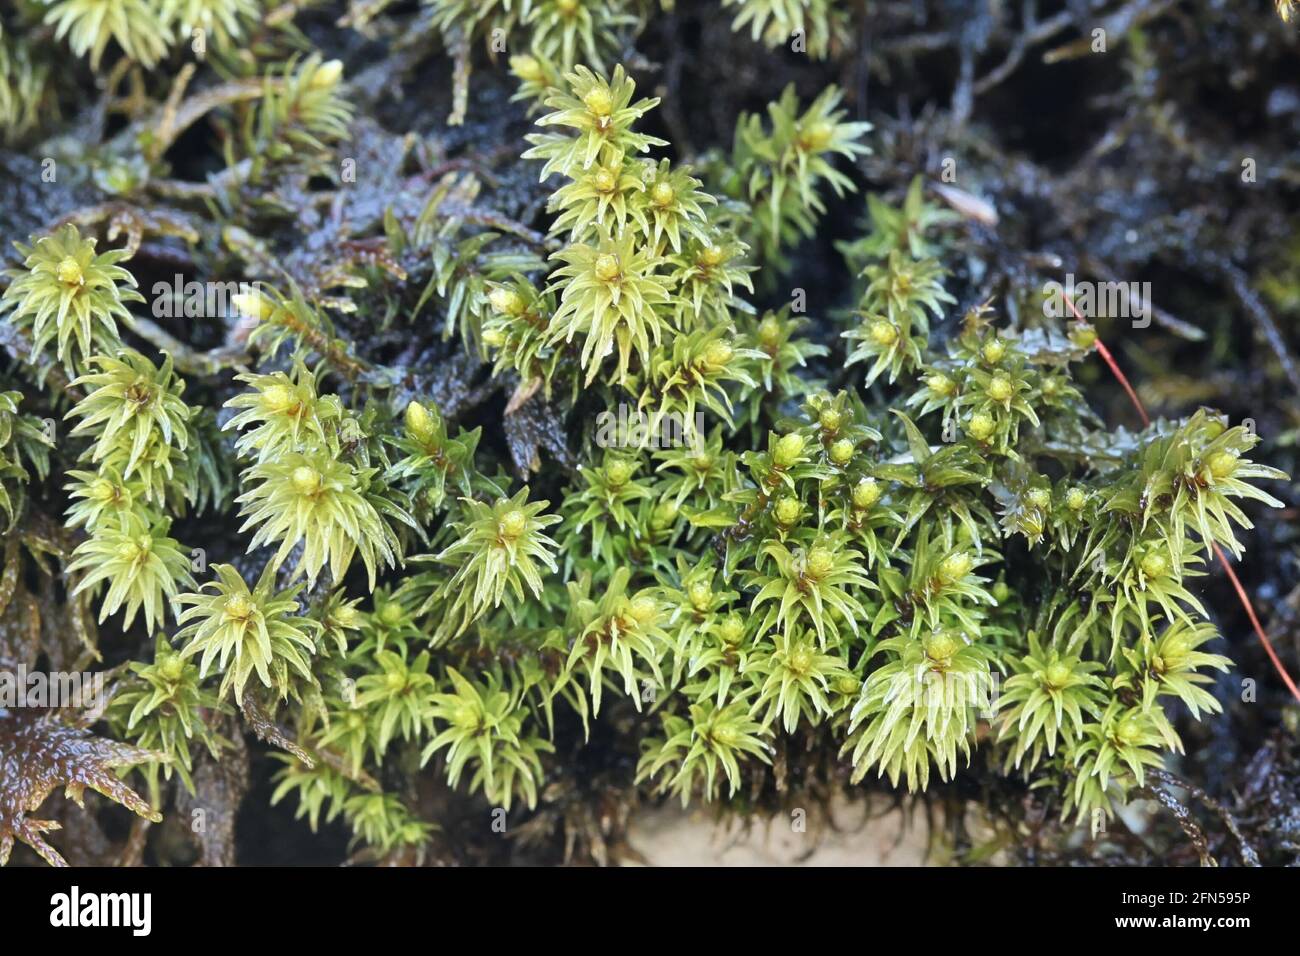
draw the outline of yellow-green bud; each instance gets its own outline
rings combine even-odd
[[[1014,391],[1011,381],[1006,375],[999,374],[993,376],[988,383],[987,392],[989,398],[998,403],[1004,403],[1010,400]]]
[[[1139,720],[1134,717],[1125,717],[1118,725],[1115,732],[1115,737],[1121,744],[1130,746],[1140,743],[1142,736],[1142,729]]]
[[[1030,507],[1042,510],[1047,510],[1051,505],[1051,492],[1045,488],[1035,487],[1029,489],[1026,493],[1025,498],[1026,502]]]
[[[401,605],[394,601],[384,604],[379,611],[378,616],[381,624],[387,627],[391,627],[395,626],[401,622],[404,616],[404,610]]]
[[[940,664],[946,664],[957,654],[961,647],[961,642],[946,631],[932,632],[924,640],[924,651],[929,659]]]
[[[65,256],[58,264],[56,268],[56,276],[59,281],[69,286],[80,285],[84,282],[83,271],[77,259],[71,256]]]
[[[165,656],[159,663],[159,672],[163,679],[170,683],[175,683],[181,679],[184,671],[184,661],[179,654],[173,653]]]
[[[312,89],[319,90],[331,88],[337,84],[343,74],[343,65],[340,60],[334,59],[322,63],[313,74],[309,84]]]
[[[712,599],[712,590],[707,582],[699,581],[690,585],[687,592],[689,601],[694,609],[702,612],[708,608]]]
[[[240,621],[245,621],[253,614],[254,606],[249,597],[237,593],[228,598],[224,606],[225,616],[231,620]]]
[[[1071,678],[1072,672],[1071,668],[1063,662],[1058,661],[1049,665],[1043,673],[1043,680],[1046,686],[1054,691],[1064,688]]]
[[[712,727],[710,733],[713,742],[718,746],[725,749],[733,749],[738,746],[742,738],[733,726],[726,724],[719,724]]]
[[[1211,455],[1207,463],[1211,475],[1216,479],[1224,479],[1230,477],[1235,471],[1238,465],[1239,459],[1237,455],[1228,451],[1221,451]]]
[[[361,616],[354,606],[344,605],[338,607],[331,612],[330,619],[334,626],[346,629],[354,629],[361,626]]]
[[[651,190],[651,199],[654,204],[660,207],[666,207],[672,204],[676,197],[676,193],[672,185],[668,181],[660,180],[655,183]]]
[[[653,530],[662,530],[671,526],[676,520],[679,509],[677,503],[669,499],[659,502],[652,514],[651,522]]]
[[[275,306],[271,300],[259,292],[253,291],[245,293],[237,293],[231,298],[231,302],[237,312],[240,316],[263,321],[269,320],[275,312]]]
[[[1097,342],[1097,334],[1095,328],[1089,324],[1083,323],[1077,323],[1070,327],[1068,335],[1071,342],[1078,348],[1086,350],[1091,348]]]
[[[835,562],[833,552],[823,547],[814,547],[807,553],[806,566],[807,575],[815,580],[823,578],[830,574],[834,567]]]
[[[631,478],[634,470],[632,465],[624,459],[612,459],[605,467],[605,475],[607,483],[611,488],[617,489],[623,487]]]
[[[799,141],[804,150],[813,152],[825,149],[831,141],[834,131],[834,125],[824,120],[818,120],[810,125],[801,135]]]
[[[798,499],[791,497],[782,497],[776,504],[774,510],[774,517],[777,524],[784,528],[791,527],[798,521],[801,509],[801,505]]]
[[[511,317],[519,317],[525,310],[527,304],[523,297],[513,290],[499,285],[490,291],[488,297],[489,303],[496,312]]]
[[[614,101],[611,91],[605,85],[596,85],[583,98],[584,104],[591,113],[600,118],[611,116]],[[566,0],[560,0],[561,4]],[[573,1],[576,8],[576,0]]]
[[[939,566],[938,573],[942,581],[949,584],[956,583],[969,574],[973,567],[973,560],[966,551],[957,551],[945,557]]]
[[[789,468],[796,464],[801,456],[805,442],[804,437],[796,433],[791,433],[781,437],[776,443],[773,454],[773,458],[775,466],[782,469]]]
[[[1080,488],[1071,488],[1066,495],[1066,505],[1071,511],[1078,512],[1082,510],[1086,505],[1087,497],[1086,493]]]
[[[509,62],[512,70],[520,79],[526,82],[539,83],[544,82],[544,72],[540,63],[535,57],[525,54],[511,56]]]
[[[698,260],[699,264],[706,268],[712,268],[721,264],[726,257],[724,249],[720,246],[711,244],[702,246],[698,254]]]
[[[321,474],[313,468],[305,465],[295,468],[291,474],[291,483],[294,491],[303,496],[315,495],[321,488],[322,478]]]
[[[504,539],[512,540],[517,538],[523,534],[527,525],[527,517],[522,510],[515,509],[507,512],[500,518],[498,526],[499,536]]]
[[[854,452],[854,447],[853,442],[848,439],[840,439],[832,444],[829,451],[829,457],[833,464],[841,467],[847,464],[852,460]]]
[[[607,253],[599,256],[594,260],[593,269],[598,279],[607,282],[612,282],[620,276],[621,268],[617,255]]]
[[[788,655],[786,662],[787,668],[797,675],[803,676],[808,674],[812,667],[813,661],[813,653],[807,646],[802,644],[795,647],[793,651]]]
[[[116,554],[117,558],[123,562],[132,563],[138,560],[144,553],[144,549],[135,541],[127,541],[118,547]]]
[[[759,323],[757,332],[759,343],[766,349],[773,349],[780,343],[782,330],[780,324],[775,317],[768,315]]]
[[[117,493],[117,489],[112,482],[103,478],[98,478],[89,485],[88,491],[91,498],[102,503],[106,503],[116,497]]]
[[[638,624],[645,625],[654,621],[658,613],[658,605],[653,597],[643,593],[633,598],[630,605],[630,614]]]
[[[941,373],[936,372],[927,377],[926,383],[932,392],[941,397],[949,397],[955,390],[955,383],[947,376]]]
[[[856,694],[860,688],[860,683],[855,677],[845,675],[839,678],[835,681],[834,688],[836,692],[844,696],[850,696]]]
[[[883,349],[892,346],[897,340],[899,336],[899,329],[889,321],[881,319],[873,322],[869,328],[869,333],[872,343]]]
[[[731,361],[734,355],[734,350],[726,341],[713,341],[708,347],[704,357],[705,365],[713,369],[725,368]]]
[[[297,410],[300,404],[294,390],[288,385],[278,381],[266,388],[262,393],[262,399],[269,412],[281,415],[288,414]]]
[[[995,364],[1001,361],[1005,354],[1006,350],[1006,346],[1004,342],[997,338],[993,338],[984,344],[981,354],[985,362],[989,364]]]
[[[1141,560],[1140,567],[1144,575],[1148,578],[1159,578],[1167,572],[1169,563],[1167,558],[1161,551],[1153,550],[1145,554]]]
[[[592,185],[598,192],[605,193],[609,193],[614,191],[618,184],[618,176],[616,172],[607,168],[601,167],[596,170],[592,177]]]
[[[852,493],[852,500],[855,507],[861,510],[867,510],[880,500],[882,491],[876,479],[868,477],[861,480],[854,487]]]
[[[738,615],[730,615],[720,624],[719,633],[724,643],[731,645],[737,644],[743,639],[745,629],[743,620]]]
[[[823,430],[833,434],[839,430],[843,424],[844,415],[841,411],[832,406],[828,406],[821,409],[818,416],[818,422]]]
[[[433,417],[423,405],[416,401],[411,401],[405,411],[404,422],[407,433],[418,442],[424,443],[433,438],[435,429]]]
[[[995,429],[995,422],[991,416],[983,412],[977,412],[970,417],[967,424],[966,430],[969,435],[977,441],[986,441],[993,433]]]

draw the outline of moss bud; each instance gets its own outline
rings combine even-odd
[[[926,384],[933,393],[940,397],[949,397],[955,392],[956,386],[954,381],[946,375],[937,372],[930,375],[926,378]]]
[[[977,441],[986,441],[993,433],[995,429],[995,423],[992,417],[986,413],[977,412],[969,418],[966,429],[968,435]]]
[[[626,485],[631,478],[634,470],[631,463],[623,459],[612,459],[605,467],[605,478],[610,488],[619,489]]]
[[[719,369],[724,368],[731,362],[735,352],[729,343],[720,340],[710,343],[704,355],[704,364],[711,369]]]
[[[739,644],[744,636],[745,626],[742,618],[733,614],[724,619],[719,628],[719,635],[725,644],[733,646]]]
[[[807,553],[806,566],[807,575],[815,580],[823,579],[834,569],[835,559],[831,551],[823,547],[814,547]]]
[[[1072,675],[1072,670],[1067,664],[1057,661],[1049,665],[1043,673],[1043,682],[1046,687],[1052,690],[1060,690],[1067,685]]]
[[[924,639],[924,649],[927,657],[936,664],[944,665],[948,664],[961,648],[961,642],[946,630],[932,633]]]
[[[407,407],[404,418],[405,429],[411,437],[422,444],[430,441],[434,436],[435,427],[432,415],[423,405],[413,400]]]
[[[303,496],[312,496],[320,491],[322,483],[322,475],[312,467],[303,465],[295,468],[291,474],[290,479],[295,492]]]
[[[869,335],[872,343],[879,348],[884,349],[893,346],[899,337],[899,330],[895,325],[883,318],[872,323],[869,328]]]
[[[71,286],[80,286],[84,281],[84,276],[80,265],[74,256],[66,256],[56,266],[56,277],[61,283]]]
[[[938,569],[938,576],[943,583],[949,584],[956,583],[969,574],[973,567],[973,560],[966,551],[956,551],[944,558]]]
[[[882,491],[876,479],[868,477],[863,479],[856,484],[852,491],[852,501],[854,506],[860,510],[867,510],[874,506],[880,499]]]
[[[1001,404],[1008,402],[1014,394],[1014,389],[1010,379],[1005,374],[997,374],[992,377],[987,386],[987,393],[990,399]]]
[[[798,499],[791,497],[782,497],[776,504],[774,508],[774,519],[779,526],[786,529],[792,526],[799,520],[801,505]]]
[[[315,90],[324,90],[334,87],[342,77],[343,71],[343,65],[340,60],[334,59],[322,63],[313,74],[310,81],[310,87]]]
[[[523,314],[526,308],[526,303],[523,297],[513,290],[502,286],[494,287],[489,293],[488,300],[490,305],[497,313],[511,317],[516,318]]]
[[[605,282],[613,282],[619,278],[621,271],[621,267],[618,257],[613,254],[606,253],[597,257],[594,262],[593,269],[598,279]]]
[[[1207,463],[1210,473],[1214,479],[1226,479],[1234,473],[1238,465],[1239,459],[1236,454],[1226,451],[1221,451],[1211,455]]]
[[[773,454],[773,460],[776,467],[784,469],[794,466],[799,460],[803,452],[805,441],[802,435],[791,433],[781,437],[776,443]]]
[[[1158,550],[1153,550],[1146,553],[1141,559],[1140,564],[1141,571],[1147,578],[1156,579],[1166,574],[1169,569],[1169,563],[1165,554]]]
[[[1097,340],[1097,334],[1094,327],[1086,323],[1077,323],[1071,326],[1068,335],[1071,342],[1078,348],[1086,350],[1092,348]]]
[[[592,114],[599,118],[605,118],[611,115],[613,108],[613,98],[610,90],[602,85],[597,85],[587,92],[583,99],[583,103]],[[570,2],[576,7],[577,0],[560,0],[561,3]]]
[[[634,597],[631,602],[629,608],[631,616],[638,625],[645,625],[652,623],[658,615],[658,605],[653,596],[643,593]]]
[[[498,522],[498,529],[501,539],[512,540],[519,538],[526,530],[527,518],[524,512],[520,510],[512,510],[505,513]]]
[[[525,54],[511,56],[509,61],[511,69],[522,81],[532,83],[543,83],[545,78],[543,69],[540,62],[533,56]]]

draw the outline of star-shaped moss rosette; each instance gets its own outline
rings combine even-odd
[[[7,320],[30,334],[31,346],[29,361],[36,365],[51,341],[57,344],[56,356],[70,374],[82,369],[87,358],[95,352],[114,352],[119,342],[116,322],[130,323],[130,314],[125,303],[145,301],[135,289],[136,279],[118,263],[129,255],[122,249],[96,253],[97,240],[82,237],[75,225],[68,224],[52,234],[36,238],[30,246],[14,245],[24,257],[23,265],[6,272],[11,281],[0,301],[0,313],[7,313]]]
[[[28,845],[52,866],[67,866],[64,857],[46,841],[44,834],[61,828],[57,821],[31,817],[55,789],[62,787],[69,798],[83,807],[84,792],[88,787],[150,821],[159,823],[162,815],[122,780],[115,770],[166,759],[165,755],[93,735],[86,729],[65,722],[56,711],[0,710],[0,838],[0,865],[7,863],[16,839]]]

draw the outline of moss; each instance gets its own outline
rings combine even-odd
[[[968,783],[1046,798],[1056,816],[1096,830],[1124,803],[1161,784],[1161,771],[1223,706],[1228,659],[1197,581],[1216,546],[1241,557],[1251,506],[1282,506],[1266,488],[1286,475],[1258,460],[1259,434],[1206,407],[1132,431],[1103,425],[1094,327],[1033,308],[1038,276],[987,246],[984,212],[896,163],[897,132],[864,122],[859,94],[835,84],[774,81],[765,110],[727,108],[727,129],[702,151],[689,148],[691,101],[630,46],[680,22],[672,3],[566,0],[335,4],[350,29],[260,21],[257,0],[121,0],[101,22],[78,0],[6,13],[0,43],[0,123],[6,140],[33,142],[50,82],[68,96],[90,86],[32,69],[66,45],[109,89],[104,102],[129,123],[68,173],[105,201],[62,211],[69,223],[22,236],[1,303],[8,355],[0,404],[0,502],[9,517],[3,607],[33,606],[32,580],[55,613],[82,622],[83,654],[130,661],[99,740],[54,718],[0,715],[0,745],[20,754],[25,774],[0,789],[0,835],[56,857],[29,819],[55,780],[86,780],[141,814],[174,813],[221,762],[247,760],[232,719],[283,751],[273,794],[314,829],[343,820],[360,855],[409,862],[446,849],[447,801],[482,800],[541,831],[603,786],[625,804],[661,793],[746,815],[790,792],[929,790]],[[373,94],[403,68],[365,73],[352,30],[385,24],[440,38],[455,64],[450,123],[424,134]],[[815,62],[847,56],[849,4],[725,2],[722,25],[765,57],[799,33]],[[140,295],[171,268],[239,291],[182,323]],[[506,67],[468,85],[478,46],[510,54],[517,126],[496,150],[486,129]],[[87,746],[75,761],[24,741],[71,736]],[[147,803],[104,771],[139,766]],[[35,640],[50,662],[73,658],[44,629]],[[185,62],[193,29],[211,41],[201,63]],[[27,39],[8,27],[43,19],[54,29]],[[76,421],[54,441],[43,423]]]

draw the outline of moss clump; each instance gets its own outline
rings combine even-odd
[[[29,239],[7,274],[3,503],[17,542],[60,514],[66,540],[44,552],[30,577],[66,580],[62,612],[81,621],[85,642],[133,658],[105,722],[165,813],[210,762],[244,759],[235,718],[284,752],[274,796],[312,825],[342,819],[368,854],[416,860],[442,837],[416,783],[544,821],[577,792],[575,765],[608,754],[614,787],[748,811],[788,785],[926,789],[972,772],[1049,796],[1057,815],[1096,830],[1183,747],[1175,706],[1199,720],[1222,709],[1213,676],[1230,668],[1195,585],[1215,545],[1241,556],[1242,502],[1281,506],[1262,486],[1285,475],[1252,459],[1257,433],[1206,407],[1133,433],[1104,425],[1079,379],[1097,340],[1092,326],[1024,312],[1031,288],[976,297],[959,240],[962,218],[937,206],[918,175],[866,196],[867,224],[840,247],[848,307],[809,315],[805,288],[783,298],[799,253],[861,186],[874,137],[833,85],[807,97],[790,84],[762,112],[736,115],[733,145],[682,160],[661,109],[616,54],[658,16],[653,4],[601,0],[422,4],[459,67],[453,121],[468,119],[470,45],[526,36],[509,60],[534,127],[508,157],[509,183],[369,124],[344,51],[297,54],[292,35],[256,22],[256,1],[162,3],[156,26],[132,28],[133,0],[92,21],[77,0],[60,0],[49,13],[55,36],[96,69],[111,54],[157,99],[157,113],[105,147],[97,182],[122,199]],[[734,27],[773,47],[800,33],[813,57],[834,56],[851,22],[839,3],[735,3]],[[164,249],[205,280],[240,286],[191,329],[139,307]],[[211,33],[214,77],[194,92],[161,79],[187,30]],[[172,177],[180,135],[200,118],[223,142],[201,184]],[[0,817],[0,838],[49,850],[29,824]],[[77,422],[57,444],[41,437],[44,410]],[[382,2],[349,5],[354,27],[388,17]],[[8,136],[27,135],[28,113],[0,107]],[[16,544],[6,552],[6,578],[25,560]]]

